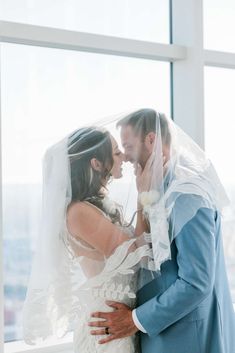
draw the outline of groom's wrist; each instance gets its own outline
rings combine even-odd
[[[132,318],[135,325],[138,329],[139,330],[143,332],[143,333],[147,333],[147,332],[141,324],[138,319],[136,314],[136,310],[134,308],[132,311]]]

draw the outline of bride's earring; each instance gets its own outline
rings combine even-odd
[[[108,174],[107,179],[108,184],[112,182],[113,180],[114,179],[112,174]]]
[[[93,177],[94,175],[92,167],[90,167],[90,176],[89,185],[93,184],[92,183]]]

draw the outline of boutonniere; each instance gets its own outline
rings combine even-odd
[[[141,203],[144,212],[148,211],[151,206],[157,203],[160,199],[160,193],[156,190],[151,190],[147,192],[144,192],[140,193],[138,197],[139,201]]]
[[[106,196],[105,196],[102,202],[103,204],[103,208],[107,214],[114,215],[115,215],[117,210],[117,206],[116,203]]]

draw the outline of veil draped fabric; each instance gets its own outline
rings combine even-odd
[[[163,114],[150,109],[143,109],[112,119],[94,124],[98,130],[103,131],[104,127],[119,140],[119,121],[126,123],[131,120],[139,119],[135,132],[141,138],[143,130],[152,131],[156,134],[148,177],[149,181],[147,189],[138,196],[133,166],[129,162],[124,165],[123,178],[108,183],[105,193],[100,199],[92,198],[92,191],[88,198],[82,200],[99,209],[104,216],[129,236],[128,240],[114,247],[113,253],[108,257],[103,256],[81,239],[74,238],[67,229],[67,209],[73,198],[71,160],[82,162],[84,158],[89,158],[91,151],[98,150],[99,142],[94,142],[92,147],[84,148],[78,153],[73,153],[73,139],[82,144],[90,130],[85,128],[79,129],[48,149],[45,155],[43,165],[43,193],[41,226],[23,313],[24,340],[29,344],[54,336],[61,337],[74,328],[84,314],[84,310],[90,312],[92,298],[109,298],[118,301],[127,298],[126,303],[132,307],[135,305],[136,292],[138,288],[138,280],[134,281],[135,286],[130,286],[130,279],[138,277],[138,270],[143,267],[151,271],[160,271],[161,264],[171,258],[170,246],[173,240],[184,226],[197,212],[202,206],[222,211],[229,201],[211,163],[200,148],[185,133]],[[137,212],[137,198],[142,206],[143,217],[148,221],[149,229],[138,237],[134,235],[135,219],[130,225],[132,217]],[[183,212],[175,212],[175,204],[187,202],[187,195],[193,195]],[[84,177],[81,169],[80,177],[95,180],[92,169]],[[111,236],[109,240],[112,244],[114,240]],[[90,189],[95,186],[91,182]]]

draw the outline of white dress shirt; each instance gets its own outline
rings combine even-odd
[[[141,331],[144,333],[148,333],[147,332],[143,327],[139,321],[136,314],[136,310],[134,310],[136,309],[132,310],[132,318],[136,327]]]

